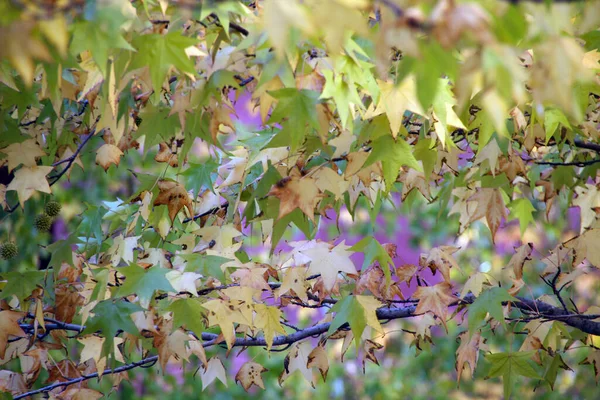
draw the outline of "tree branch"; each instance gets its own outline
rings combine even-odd
[[[555,307],[538,300],[533,300],[517,297],[519,301],[512,303],[516,308],[528,313],[536,313],[535,318],[542,318],[561,321],[570,326],[592,335],[600,335],[600,322],[591,321],[600,315],[566,314],[561,308]],[[291,327],[296,331],[288,335],[281,335],[273,338],[272,346],[286,346],[311,337],[324,334],[329,330],[331,323],[323,323],[302,329],[295,327]],[[417,305],[412,304],[399,307],[383,307],[376,310],[378,320],[390,320],[414,317],[420,315],[415,313]],[[14,397],[15,400],[24,398],[36,394],[48,392],[56,388],[68,386],[98,377],[97,372],[66,381],[52,384]],[[139,361],[128,364],[112,369],[106,369],[102,375],[116,374],[158,361],[158,356],[151,356]],[[267,340],[261,336],[254,338],[237,338],[233,343],[232,347],[246,347],[267,346]],[[80,332],[84,330],[85,326],[64,323],[57,321],[46,325],[46,330],[54,329],[71,330]],[[219,335],[205,332],[201,334],[201,339],[206,341],[202,344],[204,348],[222,344],[224,340],[219,340]],[[470,304],[477,298],[470,294],[451,305]],[[33,324],[20,324],[21,328],[27,331],[33,331]],[[347,329],[349,325],[345,323],[339,329]]]
[[[575,139],[573,144],[577,147],[592,150],[600,153],[600,144],[598,144],[587,142],[584,141],[579,139]]]
[[[45,393],[60,387],[65,387],[88,380],[99,376],[98,372],[89,374],[63,382],[59,382],[31,391],[18,395],[13,398],[15,400],[21,399],[41,393]],[[158,355],[148,357],[137,362],[135,362],[112,369],[108,369],[104,370],[103,375],[114,374],[127,371],[147,364],[154,363],[158,360]]]

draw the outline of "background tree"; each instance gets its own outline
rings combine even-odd
[[[275,396],[315,389],[318,396],[407,395],[445,398],[450,393],[508,397],[525,381],[524,395],[564,395],[593,396],[600,374],[599,227],[600,9],[599,2],[407,1],[384,0],[126,1],[13,1],[0,2],[0,202],[3,208],[0,229],[0,389],[15,400],[45,393],[54,398],[99,398],[121,387],[130,396],[177,383],[167,374],[140,386],[138,370],[155,365],[162,373],[183,362],[185,384],[176,398],[196,398],[199,388],[235,396],[256,386]],[[387,368],[371,374],[369,363],[379,364],[384,356]],[[365,379],[348,370],[350,364],[364,369]],[[240,385],[227,393],[214,382]],[[482,389],[481,380],[490,378],[493,385]],[[357,381],[339,383],[345,373]],[[307,383],[296,388],[288,380]]]

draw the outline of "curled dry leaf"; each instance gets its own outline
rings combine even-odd
[[[459,385],[465,364],[468,364],[472,376],[473,376],[479,356],[479,349],[481,338],[481,333],[478,329],[471,337],[468,331],[463,333],[459,336],[460,340],[460,345],[456,352],[456,358],[457,382]]]
[[[367,360],[372,362],[377,365],[380,365],[375,354],[375,351],[381,350],[384,346],[381,344],[369,339],[366,339],[363,345],[364,354],[364,358],[362,361],[363,369],[363,373],[365,372],[366,362]]]
[[[167,205],[171,221],[173,221],[178,212],[185,206],[188,210],[190,215],[194,215],[192,202],[189,195],[184,186],[174,181],[166,180],[159,180],[158,182],[159,194],[154,202],[154,206],[161,205]]]
[[[168,163],[172,167],[178,167],[179,163],[177,153],[172,151],[170,146],[164,142],[160,142],[159,145],[159,151],[155,156],[154,160],[161,163]]]

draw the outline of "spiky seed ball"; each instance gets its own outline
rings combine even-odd
[[[61,204],[55,201],[51,201],[46,204],[45,208],[45,212],[48,216],[53,217],[57,216],[60,212],[62,207]]]
[[[0,255],[3,259],[8,260],[13,258],[17,256],[18,254],[18,249],[15,243],[11,242],[9,242],[1,245],[0,246]]]
[[[35,226],[39,232],[45,232],[49,231],[52,223],[52,219],[49,215],[44,213],[37,216],[35,222]]]

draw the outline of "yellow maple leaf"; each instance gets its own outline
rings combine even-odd
[[[103,144],[97,151],[96,159],[96,163],[102,167],[106,171],[112,164],[118,166],[120,162],[120,158],[123,156],[123,152],[116,146],[112,144]]]
[[[35,139],[30,139],[20,143],[14,143],[1,150],[0,152],[7,154],[8,168],[9,172],[21,164],[28,167],[34,167],[37,165],[36,158],[45,156],[46,154],[37,143]]]
[[[378,81],[381,93],[378,101],[376,105],[372,104],[365,114],[364,119],[369,119],[384,113],[387,115],[393,137],[396,138],[401,126],[405,110],[409,110],[417,114],[423,115],[424,112],[416,96],[416,84],[414,78],[412,76],[405,78],[398,86],[392,82],[382,81]]]
[[[282,284],[276,292],[276,295],[279,297],[291,291],[299,298],[303,301],[307,301],[307,294],[306,292],[308,285],[306,281],[307,271],[306,267],[299,266],[287,268],[283,278]]]
[[[281,311],[279,308],[262,304],[256,304],[254,308],[256,315],[254,322],[255,327],[263,331],[266,343],[267,350],[270,350],[274,339],[275,333],[279,333],[285,335],[286,333],[280,322],[281,316]]]
[[[49,166],[34,166],[32,167],[23,167],[16,171],[13,179],[5,190],[10,191],[17,191],[21,207],[24,207],[24,202],[28,200],[33,194],[36,191],[40,191],[48,194],[52,192],[47,180],[45,176],[52,171],[53,167]]]
[[[316,167],[318,168],[312,176],[315,180],[316,185],[322,192],[329,191],[334,194],[336,200],[340,199],[350,186],[350,182],[346,180],[340,175],[331,168],[320,168]]]

